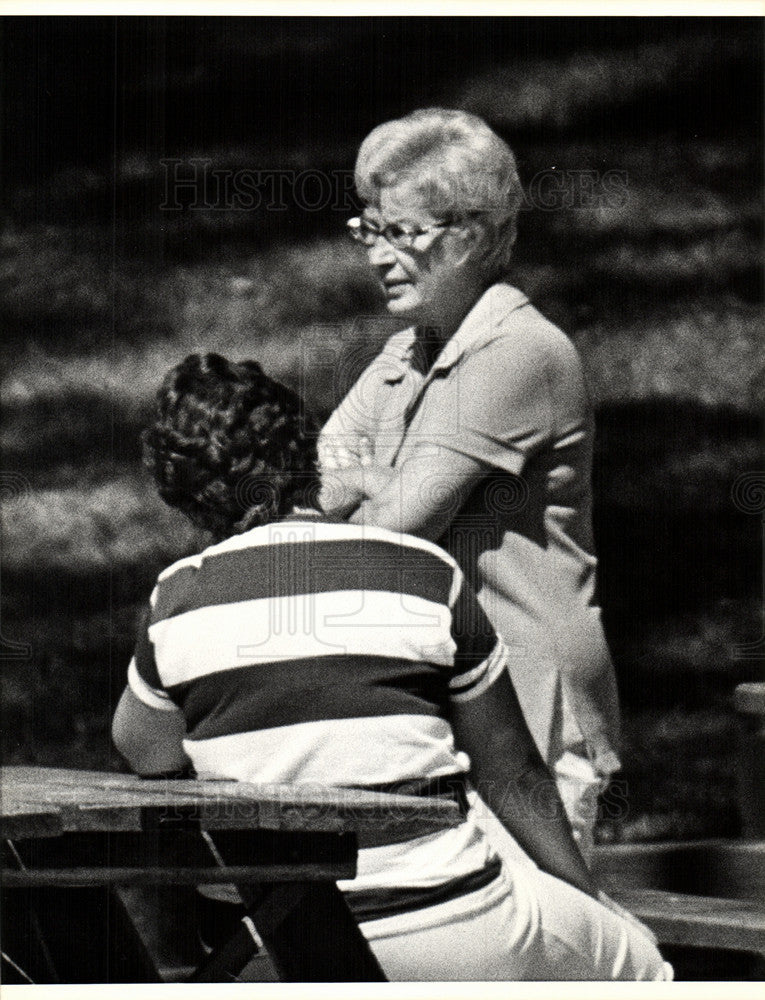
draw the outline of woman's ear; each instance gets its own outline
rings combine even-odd
[[[467,262],[475,253],[482,241],[482,231],[476,220],[472,219],[465,219],[453,227],[453,232],[461,244],[462,252],[457,261],[460,265]]]

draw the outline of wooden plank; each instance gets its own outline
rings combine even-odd
[[[3,780],[12,779],[18,783],[32,782],[37,784],[48,783],[66,785],[74,785],[82,788],[93,784],[98,785],[120,787],[126,787],[132,782],[138,782],[143,780],[136,776],[118,772],[82,770],[76,769],[47,767],[32,765],[4,765],[0,770]]]
[[[7,767],[0,770],[3,814],[40,815],[54,807],[59,808],[63,830],[132,830],[141,828],[143,808],[164,811],[169,822],[177,815],[198,819],[204,829],[261,829],[296,831],[357,832],[361,846],[373,846],[417,837],[458,825],[462,819],[457,804],[451,801],[311,785],[255,785],[233,781],[145,779],[107,772],[85,772],[51,768]],[[23,836],[21,822],[17,818],[13,836]]]
[[[205,882],[230,883],[236,879],[263,882],[277,881],[353,879],[356,873],[357,841],[353,833],[301,832],[255,830],[215,832],[215,843],[223,853],[230,871],[225,871],[198,828],[186,826],[159,826],[142,831],[86,831],[68,832],[57,838],[16,840],[13,849],[3,843],[1,852],[3,886],[10,888],[45,885],[76,886],[92,884],[199,884]]]
[[[34,887],[82,887],[98,885],[197,885],[207,883],[223,884],[255,882],[289,882],[300,881],[323,882],[354,878],[356,871],[354,863],[311,863],[231,865],[225,868],[126,866],[29,869],[25,872],[2,869],[2,882],[4,890]]]
[[[752,900],[735,900],[670,893],[654,890],[627,890],[613,893],[616,900],[654,930],[662,944],[668,944],[751,952],[765,955],[765,908]]]
[[[671,841],[650,843],[599,845],[593,851],[593,873],[607,892],[625,889],[654,889],[694,895],[756,900],[765,898],[765,841],[716,839],[694,841]]]
[[[389,843],[457,826],[462,820],[457,804],[451,801],[406,795],[392,795],[355,789],[314,785],[263,785],[232,781],[185,780],[166,783],[174,794],[187,793],[195,796],[205,828],[213,829],[238,826],[237,820],[244,819],[247,826],[276,830],[330,830],[334,832],[352,831],[358,833],[360,842]]]
[[[3,801],[0,819],[0,837],[10,839],[29,837],[51,837],[60,835],[64,829],[63,820],[60,809],[49,804],[30,803],[26,801],[16,800],[10,803]]]

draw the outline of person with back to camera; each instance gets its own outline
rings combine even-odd
[[[359,852],[358,877],[339,884],[387,977],[392,980],[663,979],[672,978],[647,929],[600,893],[571,836],[554,784],[523,719],[506,666],[507,649],[486,624],[469,632],[462,623],[482,620],[481,610],[453,558],[429,540],[334,519],[319,510],[316,435],[306,423],[299,397],[266,376],[255,362],[233,363],[213,354],[191,356],[169,372],[158,392],[156,418],[144,435],[144,455],[163,499],[212,535],[213,544],[160,573],[113,722],[114,743],[138,773],[167,773],[191,764],[198,777],[374,789],[402,789],[453,796],[460,802],[463,822],[450,830]],[[469,775],[537,867],[500,862],[463,791]]]
[[[439,542],[461,565],[491,623],[508,648],[510,672],[527,721],[541,754],[553,770],[576,838],[585,857],[590,858],[599,795],[618,766],[619,711],[615,676],[595,596],[596,561],[591,528],[591,476],[593,421],[578,353],[569,339],[542,316],[507,278],[523,194],[511,149],[481,119],[466,112],[436,108],[418,111],[376,127],[360,146],[354,176],[364,212],[348,223],[351,236],[363,245],[383,287],[388,312],[407,326],[393,335],[327,421],[318,449],[326,491],[354,523],[374,524]],[[484,818],[502,842],[490,812]]]

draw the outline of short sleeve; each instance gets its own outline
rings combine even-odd
[[[463,579],[452,611],[452,637],[456,646],[454,671],[449,681],[449,700],[458,702],[471,700],[486,691],[508,665],[508,650],[498,637],[478,601],[472,588]]]
[[[495,468],[514,475],[521,474],[530,456],[547,445],[553,436],[550,375],[546,350],[523,343],[523,349],[511,338],[499,337],[476,350],[467,353],[447,372],[432,381],[425,395],[421,415],[411,427],[413,442],[432,444],[460,453],[490,468]]]
[[[154,648],[148,634],[148,625],[152,608],[147,607],[139,617],[137,641],[134,654],[128,667],[128,685],[137,698],[149,707],[163,710],[174,711],[178,708],[162,686],[154,656]]]

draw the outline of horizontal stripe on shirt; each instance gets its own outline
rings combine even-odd
[[[362,540],[294,542],[226,551],[206,556],[200,565],[181,565],[175,572],[164,577],[152,615],[152,623],[199,608],[259,599],[276,599],[288,596],[347,590],[382,591],[410,594],[431,602],[448,604],[452,586],[454,571],[451,565],[431,553],[388,542]]]
[[[168,711],[177,711],[177,706],[168,693],[158,686],[158,682],[153,684],[148,683],[142,674],[146,671],[144,667],[139,672],[136,655],[131,660],[128,667],[128,685],[137,698],[150,708]]]
[[[411,912],[458,899],[487,886],[500,876],[502,868],[501,860],[494,858],[481,869],[446,881],[436,886],[421,888],[408,887],[378,888],[344,891],[344,898],[357,922],[362,923]],[[199,937],[209,946],[224,943],[232,934],[247,912],[234,886],[198,886],[201,912]]]
[[[191,566],[199,568],[205,560],[225,552],[295,543],[308,544],[332,541],[352,541],[357,545],[378,541],[385,542],[409,551],[421,551],[430,553],[452,568],[455,574],[454,588],[448,604],[453,604],[461,585],[462,575],[453,557],[437,544],[418,536],[403,534],[369,524],[359,525],[315,519],[301,521],[296,519],[286,519],[234,535],[199,552],[178,560],[160,572],[157,582],[162,582],[170,577],[182,567]]]
[[[469,757],[455,748],[452,728],[446,720],[430,715],[388,715],[307,722],[199,740],[185,739],[183,745],[199,776],[272,784],[313,784],[317,786],[354,787],[405,781],[417,776],[431,777],[469,770]]]
[[[233,670],[219,671],[167,689],[171,698],[181,709],[186,719],[189,738],[195,740],[325,719],[356,718],[379,715],[431,714],[447,717],[448,689],[442,666],[383,656],[338,655],[253,665]]]
[[[411,912],[455,900],[485,887],[499,877],[502,869],[500,858],[493,858],[481,869],[449,880],[436,886],[423,888],[403,887],[344,891],[344,898],[357,922],[365,922]]]
[[[450,611],[444,606],[405,593],[341,591],[248,601],[200,608],[151,625],[149,631],[162,686],[171,687],[217,670],[243,668],[255,663],[333,655],[376,654],[383,651],[392,657],[439,663],[451,668],[456,646],[450,632]]]

